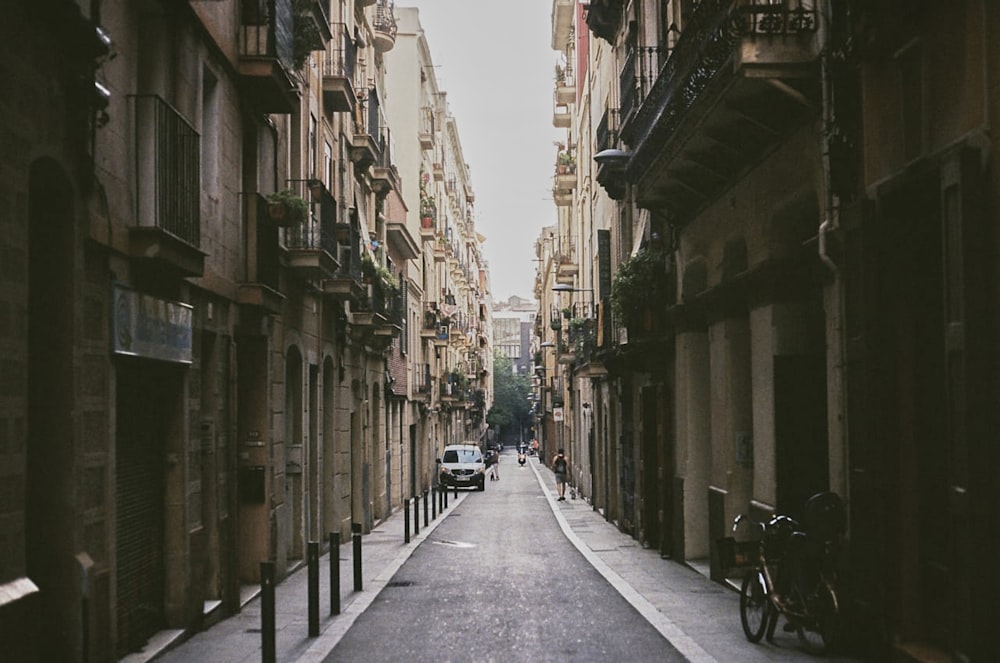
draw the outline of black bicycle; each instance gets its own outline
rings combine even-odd
[[[807,503],[804,513],[805,527],[789,516],[777,515],[764,523],[755,521],[742,514],[734,519],[733,532],[738,532],[740,524],[746,522],[756,526],[758,537],[751,541],[728,539],[724,554],[728,555],[733,566],[746,568],[740,591],[740,608],[741,624],[748,641],[757,643],[765,636],[772,642],[779,615],[787,619],[785,630],[796,631],[803,645],[813,653],[827,652],[836,646],[841,625],[839,600],[837,593],[837,559],[845,521],[843,501],[835,493],[825,492],[813,496]]]

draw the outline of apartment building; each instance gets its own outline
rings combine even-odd
[[[397,41],[395,8],[390,0],[238,0],[126,3],[55,1],[10,6],[2,28],[5,128],[2,142],[0,321],[0,479],[0,647],[11,660],[109,661],[123,657],[166,630],[194,629],[240,610],[240,586],[259,583],[264,564],[280,579],[302,562],[307,544],[337,531],[345,540],[355,523],[367,532],[408,498],[433,486],[435,450],[446,415],[453,437],[474,436],[490,404],[489,365],[472,357],[490,356],[489,275],[471,217],[472,188],[466,176],[452,236],[462,265],[431,285],[456,292],[455,325],[444,323],[445,353],[422,334],[427,256],[414,202],[420,179],[405,169],[423,136],[414,125],[397,131],[389,120],[386,60]],[[442,367],[464,371],[466,391],[442,389],[427,401],[416,369],[443,354]],[[429,136],[432,147],[461,154],[454,122]]]
[[[997,333],[994,210],[998,186],[989,164],[994,153],[997,91],[992,30],[1000,17],[990,2],[930,3],[688,0],[552,0],[553,46],[562,64],[555,74],[553,123],[566,129],[566,155],[557,154],[553,191],[560,223],[539,233],[539,358],[548,401],[566,408],[548,415],[554,438],[567,440],[582,492],[617,525],[660,553],[725,581],[716,546],[738,512],[762,518],[776,512],[796,514],[810,493],[831,489],[845,498],[850,515],[840,583],[851,648],[879,660],[990,660],[998,655],[986,619],[999,578],[987,552],[998,503],[988,489],[999,463],[989,431],[996,429],[997,365],[989,340]],[[594,322],[576,321],[575,306],[594,301]],[[574,178],[560,166],[575,161]]]

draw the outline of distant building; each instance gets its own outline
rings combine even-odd
[[[495,338],[493,346],[505,356],[511,358],[514,364],[517,374],[528,375],[530,371],[530,345],[534,322],[537,312],[537,303],[532,299],[526,299],[513,295],[505,302],[497,303],[494,308],[493,317]]]

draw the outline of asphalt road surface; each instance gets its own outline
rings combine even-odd
[[[576,662],[677,661],[685,660],[587,561],[564,537],[531,467],[518,467],[513,451],[503,453],[499,481],[486,481],[486,492],[474,492],[456,506],[411,556],[331,652],[325,661],[403,662],[572,661]]]

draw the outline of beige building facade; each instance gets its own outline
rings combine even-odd
[[[419,128],[391,122],[386,60],[397,43],[396,11],[390,0],[165,2],[101,4],[66,1],[10,8],[3,29],[4,107],[10,119],[2,143],[0,342],[3,388],[0,397],[0,646],[13,661],[116,661],[165,630],[195,630],[240,610],[241,586],[258,584],[266,564],[279,580],[303,562],[308,543],[373,528],[408,499],[434,487],[436,449],[443,427],[451,438],[477,437],[491,402],[489,276],[471,220],[472,189],[463,160],[455,160],[463,191],[454,233],[462,265],[428,284],[423,265],[438,266],[418,224],[419,177],[407,166],[424,159]],[[455,316],[443,325],[444,352],[422,332],[424,311],[440,289],[456,293]],[[433,147],[461,155],[454,121],[426,137]],[[430,395],[422,366],[435,362],[440,389]]]

